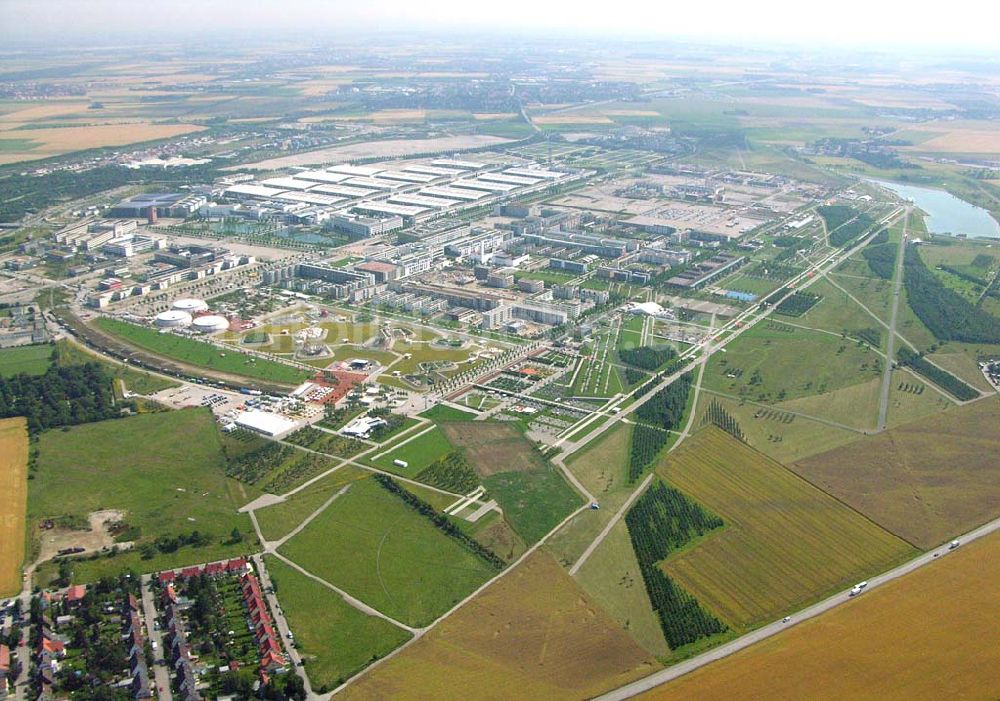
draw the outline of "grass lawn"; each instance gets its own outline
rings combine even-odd
[[[370,461],[380,468],[411,478],[433,462],[442,457],[453,450],[445,435],[439,427],[435,426],[428,431],[402,444],[376,459]],[[399,459],[409,464],[405,468],[394,465],[393,461]]]
[[[731,415],[735,418],[751,446],[774,459],[784,463],[837,447],[859,438],[860,434],[831,426],[799,416],[795,416],[782,411],[735,399],[731,399],[703,391],[699,396],[698,417],[703,416],[711,402],[716,401]],[[701,421],[697,418],[695,426]]]
[[[828,392],[878,377],[882,367],[882,359],[872,350],[836,336],[797,328],[777,321],[767,321],[753,328],[727,347],[727,354],[714,354],[705,370],[704,387],[770,403]]]
[[[137,545],[152,543],[159,536],[171,537],[196,530],[210,537],[211,543],[203,547],[184,546],[172,553],[158,553],[151,559],[141,559],[138,551],[125,552],[110,558],[79,562],[75,568],[78,581],[89,581],[130,568],[143,572],[207,561],[241,553],[256,547],[249,542],[225,545],[234,527],[252,538],[249,517],[236,511],[246,499],[235,482],[224,477],[224,459],[216,425],[208,409],[189,409],[100,422],[44,432],[39,439],[38,470],[29,484],[28,515],[32,533],[38,533],[38,520],[62,516],[84,517],[100,509],[123,510],[125,522],[138,530]]]
[[[171,334],[162,334],[156,330],[103,317],[94,322],[98,328],[146,350],[177,361],[212,370],[268,381],[296,385],[308,376],[307,372],[275,361],[250,357],[236,350],[223,351],[208,343]]]
[[[475,414],[470,412],[466,412],[444,404],[438,404],[421,413],[420,416],[437,422],[444,421],[467,421],[475,418]]]
[[[443,613],[497,571],[453,539],[440,531],[426,518],[372,480],[364,480],[357,483],[279,550],[306,569],[386,614],[411,625],[425,625]]]
[[[379,617],[368,615],[349,605],[335,592],[312,580],[273,556],[266,556],[266,567],[275,586],[283,612],[287,619],[312,686],[321,693],[333,688],[377,658],[381,657],[407,640],[410,634]]]
[[[698,433],[662,461],[657,471],[662,479],[723,519],[725,525],[690,548],[671,554],[661,566],[669,577],[698,599],[701,604],[736,630],[752,628],[903,561],[917,554],[913,547],[780,465],[712,426]]]
[[[527,472],[500,472],[484,478],[483,483],[491,497],[499,503],[507,520],[517,533],[529,544],[537,542],[569,514],[581,504],[581,499],[567,483],[555,467],[548,466],[542,470]]]
[[[0,349],[0,377],[11,377],[18,374],[40,375],[44,374],[51,364],[51,360],[53,348],[50,344],[41,344],[10,348]]]
[[[349,483],[370,477],[370,473],[350,465],[346,465],[332,474],[289,497],[284,501],[256,511],[256,516],[263,536],[268,540],[279,540],[297,527],[311,514]]]

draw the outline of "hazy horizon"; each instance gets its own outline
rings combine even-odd
[[[727,42],[750,45],[771,44],[803,47],[878,50],[908,49],[923,52],[956,51],[962,53],[996,54],[996,31],[1000,8],[966,0],[951,2],[947,13],[918,4],[895,2],[877,4],[848,0],[821,14],[789,0],[762,0],[756,3],[720,0],[709,5],[655,6],[634,0],[609,3],[557,1],[543,4],[517,0],[492,5],[441,0],[410,3],[399,0],[371,0],[362,6],[337,0],[261,0],[251,3],[235,0],[0,0],[0,37],[23,45],[60,36],[67,44],[104,37],[110,42],[138,33],[157,40],[244,37],[248,40],[338,37],[350,32],[366,35],[381,32],[462,32],[534,37],[549,34],[554,40],[562,37]]]

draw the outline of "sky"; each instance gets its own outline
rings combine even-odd
[[[1000,2],[993,0],[836,0],[823,3],[802,0],[219,0],[0,0],[0,38],[28,41],[56,36],[87,38],[145,31],[166,39],[217,32],[255,36],[305,34],[399,30],[481,31],[602,35],[722,41],[769,42],[832,46],[959,48],[991,52],[1000,58]]]

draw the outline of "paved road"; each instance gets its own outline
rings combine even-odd
[[[840,593],[792,615],[789,624],[777,621],[745,635],[731,642],[599,697],[597,701],[620,701],[638,695],[718,660],[729,656],[781,632],[789,627],[818,616],[838,606],[849,603],[851,599],[846,591]],[[940,559],[948,553],[947,545],[930,551],[894,569],[871,578],[866,591],[883,585]],[[959,538],[963,545],[1000,529],[999,518]],[[948,566],[945,558],[939,566]]]
[[[157,690],[157,695],[160,701],[172,701],[172,693],[168,668],[166,664],[162,631],[155,626],[156,616],[156,608],[150,584],[152,576],[147,574],[141,577],[141,589],[143,613],[146,625],[149,640],[155,644],[156,648],[153,653],[154,663],[152,669]]]
[[[880,433],[886,427],[892,376],[895,338],[899,306],[904,273],[903,264],[908,232],[908,225],[911,209],[907,207],[904,221],[904,225],[897,253],[892,304],[888,329],[888,337],[886,349],[886,359],[881,389],[879,411],[876,429]]]
[[[264,564],[262,556],[258,554],[252,557],[262,589],[267,599],[275,623],[284,645],[288,658],[294,666],[294,670],[303,681],[306,694],[309,699],[317,698],[311,687],[309,679],[301,663],[301,658],[290,637],[290,628],[278,601],[275,595],[269,574]]]

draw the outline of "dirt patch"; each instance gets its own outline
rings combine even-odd
[[[345,690],[345,699],[507,699],[516,698],[551,699],[587,699],[655,671],[660,665],[645,652],[621,628],[578,587],[549,554],[537,553],[403,652]]]
[[[514,427],[506,424],[477,421],[444,422],[439,426],[450,442],[455,446],[465,451],[467,458],[479,476],[483,478],[502,472],[526,472],[544,469],[545,465],[541,457],[526,438]]]
[[[130,542],[116,543],[107,526],[124,520],[124,512],[116,510],[103,510],[90,513],[88,517],[89,530],[76,530],[58,527],[41,531],[38,562],[45,561],[57,556],[61,550],[73,548],[84,548],[79,554],[101,551],[116,545],[121,550],[130,549],[134,544]]]

